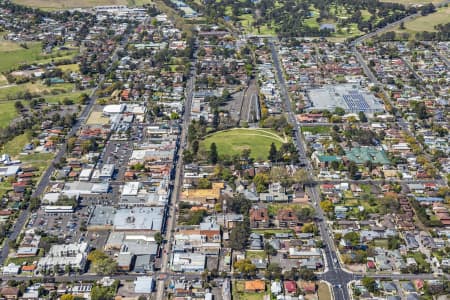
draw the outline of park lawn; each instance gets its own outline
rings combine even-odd
[[[231,156],[240,154],[245,149],[251,149],[251,157],[258,160],[266,160],[269,154],[270,146],[273,142],[278,149],[287,140],[279,136],[275,131],[264,129],[250,129],[240,128],[238,129],[226,130],[215,133],[205,137],[203,141],[202,140],[199,146],[208,152],[212,143],[216,144],[219,157],[222,155],[227,155]]]
[[[0,128],[3,128],[9,125],[12,120],[17,116],[17,112],[14,106],[14,101],[8,101],[6,102],[0,102],[0,110],[2,113],[0,119]]]
[[[39,94],[39,97],[44,97],[53,93],[65,93],[69,92],[73,89],[74,85],[70,83],[55,84],[48,86],[41,81],[34,83],[30,82],[18,85],[14,85],[9,87],[4,88],[0,88],[0,100],[6,100],[17,99],[22,98],[23,93],[28,92],[32,94]]]
[[[401,33],[408,32],[406,33],[414,34],[418,32],[428,31],[429,32],[436,32],[435,26],[441,24],[448,23],[450,19],[450,7],[444,7],[439,9],[434,13],[430,14],[426,16],[421,16],[409,21],[404,24],[405,29],[403,30],[397,28],[396,32]]]
[[[32,137],[30,131],[28,131],[15,137],[4,145],[2,151],[4,153],[8,154],[12,157],[14,158],[22,152],[22,150],[26,144],[30,142]]]
[[[318,286],[318,299],[321,300],[332,300],[332,298],[329,286],[324,282],[320,282]]]

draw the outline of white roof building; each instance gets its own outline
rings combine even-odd
[[[134,290],[135,293],[152,293],[154,288],[155,282],[153,278],[149,276],[140,276],[142,277],[137,277],[135,281],[134,282],[135,287]]]

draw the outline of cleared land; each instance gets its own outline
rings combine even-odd
[[[245,149],[251,149],[251,157],[255,159],[267,159],[271,143],[274,143],[278,149],[286,140],[273,131],[264,129],[233,129],[215,133],[205,138],[200,144],[203,149],[208,150],[213,142],[216,144],[219,156],[224,155],[231,155],[240,154]]]
[[[17,136],[5,144],[2,150],[3,153],[8,153],[11,157],[15,158],[21,153],[24,146],[31,141],[32,135],[31,137],[31,132],[27,132],[25,133]]]
[[[86,123],[86,124],[91,125],[96,125],[98,124],[103,125],[108,124],[109,120],[109,118],[103,116],[102,113],[103,112],[96,111],[92,111],[90,115]]]
[[[398,27],[396,31],[401,33],[406,32],[412,34],[425,31],[432,32],[436,31],[435,26],[439,24],[444,24],[450,22],[450,7],[444,7],[437,10],[437,12],[428,15],[423,17],[419,17],[415,19],[405,23],[404,24],[405,29],[402,30]]]
[[[9,101],[7,102],[0,102],[0,109],[1,113],[0,124],[0,128],[2,128],[8,126],[11,121],[18,115],[14,106],[14,101]]]

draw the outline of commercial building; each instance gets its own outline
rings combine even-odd
[[[43,270],[52,270],[56,267],[62,270],[64,270],[66,266],[70,266],[73,269],[84,270],[86,263],[88,253],[90,249],[89,245],[85,242],[81,243],[77,243],[62,245],[53,245],[46,256],[42,258],[38,261],[38,269]]]
[[[330,85],[317,89],[313,89],[308,92],[309,99],[312,105],[308,109],[308,111],[319,110],[326,110],[333,111],[339,107],[343,109],[348,113],[353,113],[364,112],[370,114],[384,111],[384,106],[382,100],[378,99],[372,94],[362,89],[358,85],[350,84],[341,84],[337,85]]]

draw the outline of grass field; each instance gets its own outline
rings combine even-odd
[[[252,158],[257,159],[266,160],[268,156],[271,143],[275,143],[276,147],[279,148],[283,142],[288,142],[273,131],[264,129],[245,129],[235,129],[218,132],[206,137],[199,145],[208,152],[210,145],[214,142],[216,145],[219,156],[222,155],[231,155],[240,154],[245,149],[250,149]]]
[[[9,125],[9,124],[17,115],[16,109],[15,109],[13,101],[9,101],[7,102],[0,102],[0,111],[2,112],[0,120],[0,128],[3,128]]]
[[[50,54],[43,54],[42,52],[41,43],[35,42],[26,42],[27,48],[21,47],[19,43],[9,41],[1,40],[0,43],[0,54],[2,58],[8,58],[0,60],[0,72],[8,71],[22,64],[27,64],[34,63],[39,64],[48,63],[52,61],[57,61],[65,59],[70,59],[78,53],[78,49],[74,49],[62,51],[56,50]]]
[[[5,153],[9,154],[10,156],[14,158],[21,153],[24,146],[31,141],[31,132],[27,132],[25,133],[17,136],[13,139],[11,140],[3,146],[2,152]]]
[[[331,129],[331,127],[329,126],[302,126],[301,129],[302,132],[309,132],[313,134],[326,134],[330,133]]]
[[[70,93],[73,88],[73,84],[67,83],[59,84],[55,84],[47,87],[44,83],[40,82],[33,83],[29,82],[24,84],[17,85],[13,85],[8,87],[0,88],[0,100],[8,100],[22,98],[19,96],[26,92],[30,92],[32,94],[38,94],[44,98],[47,96],[56,96],[56,92],[60,94]],[[51,94],[55,92],[55,95]]]
[[[405,29],[400,31],[400,28],[397,28],[396,32],[402,33],[406,32],[411,34],[415,34],[417,32],[427,31],[432,32],[436,31],[435,26],[439,24],[442,24],[450,22],[450,7],[444,7],[439,9],[434,13],[423,17],[419,17],[413,20],[404,23]]]

